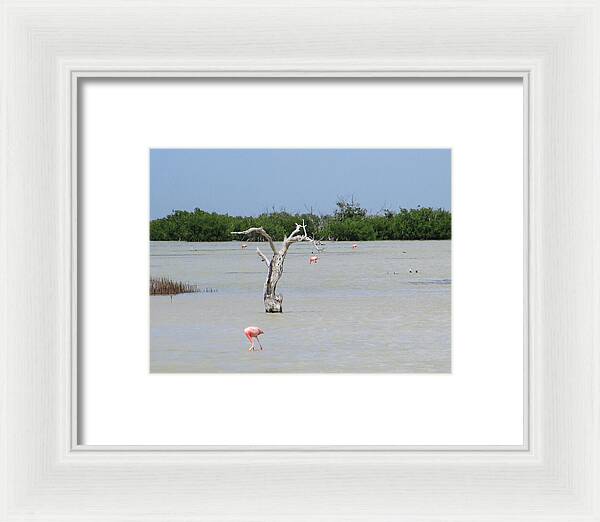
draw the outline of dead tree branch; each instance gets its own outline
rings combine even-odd
[[[231,232],[231,234],[236,235],[251,235],[255,234],[259,235],[269,242],[271,248],[274,253],[278,253],[273,240],[271,236],[265,231],[263,227],[253,227],[244,231],[236,232]]]
[[[282,252],[287,252],[291,244],[298,242],[311,242],[313,246],[317,253],[321,252],[322,248],[318,245],[314,238],[308,235],[306,230],[306,226],[303,219],[302,225],[296,223],[296,227],[292,233],[286,238],[284,240]]]
[[[268,268],[270,264],[270,263],[269,259],[266,256],[259,248],[258,246],[256,249],[257,253],[262,260],[266,265]]]

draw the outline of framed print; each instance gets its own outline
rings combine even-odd
[[[528,281],[526,240],[527,178],[524,171],[524,117],[526,85],[522,77],[480,79],[388,78],[310,78],[143,80],[82,78],[77,86],[81,149],[78,200],[79,329],[78,412],[76,420],[79,442],[87,447],[121,444],[176,445],[239,448],[384,447],[395,448],[462,447],[527,448],[528,395],[525,285]],[[189,285],[190,292],[160,294],[160,286]],[[275,284],[276,312],[266,290]],[[129,216],[126,234],[118,234],[125,214]],[[256,339],[243,333],[255,329],[265,332]],[[132,288],[115,300],[114,288]],[[150,120],[145,115],[150,104],[155,109]],[[114,212],[104,212],[107,199]],[[219,400],[197,401],[213,395]]]
[[[4,2],[3,7],[0,265],[2,351],[0,514],[3,520],[599,520],[598,331],[600,303],[598,216],[599,42],[600,9],[597,2],[449,2],[349,4],[332,0],[316,5],[293,3],[138,2],[134,4]]]

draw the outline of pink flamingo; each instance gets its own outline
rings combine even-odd
[[[254,338],[259,342],[260,350],[264,350],[260,342],[259,335],[264,333],[261,329],[255,326],[250,326],[244,329],[244,334],[250,342],[251,346],[249,347],[248,351],[255,351],[254,342]]]
[[[354,250],[358,248],[358,244],[353,244],[352,247],[353,251]]]
[[[309,264],[316,264],[318,261],[318,256],[314,255],[309,257]]]
[[[247,248],[247,245],[242,243],[241,246],[242,250],[243,249]]]

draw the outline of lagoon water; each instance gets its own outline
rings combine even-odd
[[[150,296],[150,372],[312,373],[331,372],[367,373],[438,373],[451,371],[451,241],[379,241],[358,243],[359,247],[353,251],[351,242],[328,242],[317,264],[310,265],[311,244],[292,244],[287,256],[278,290],[284,297],[282,314],[265,314],[261,297],[267,269],[256,253],[256,243],[249,242],[243,251],[240,242],[211,243],[151,242],[150,255],[151,276],[165,276],[217,291],[164,296]],[[243,329],[252,324],[265,331],[261,338],[264,351],[249,352]],[[268,256],[269,246],[260,242],[260,249]]]

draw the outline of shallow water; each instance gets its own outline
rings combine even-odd
[[[250,243],[243,251],[239,242],[213,243],[151,242],[150,270],[152,276],[165,276],[217,291],[165,296],[151,296],[150,372],[305,372],[396,373],[449,372],[451,368],[451,241],[382,241],[361,243],[354,252],[351,242],[329,242],[316,265],[309,265],[310,244],[294,244],[289,250],[278,290],[284,297],[282,314],[265,314],[261,297],[267,269],[256,253],[256,243]],[[243,329],[251,324],[265,331],[261,338],[264,351],[249,352]],[[261,242],[261,250],[268,255],[269,246]]]

